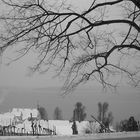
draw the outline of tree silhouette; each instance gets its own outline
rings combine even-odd
[[[100,101],[98,104],[98,120],[101,121],[102,121],[102,105]]]
[[[102,117],[103,124],[105,122],[107,117],[106,114],[107,113],[109,104],[106,102],[104,102],[102,108],[103,108],[102,111],[103,119]]]
[[[56,107],[54,111],[54,119],[57,120],[62,120],[63,119],[62,114],[62,112],[60,108],[58,107]]]
[[[120,131],[138,131],[138,126],[137,122],[132,115],[128,120],[126,119],[121,121],[119,127],[120,127]]]
[[[66,71],[67,77],[63,89],[65,94],[70,92],[76,88],[79,84],[87,82],[90,79],[97,80],[104,87],[116,87],[121,80],[126,81],[125,77],[128,77],[131,84],[133,84],[138,87],[140,79],[139,59],[140,45],[140,29],[139,25],[140,19],[140,0],[120,0],[104,1],[92,0],[87,2],[83,11],[78,10],[68,2],[60,1],[28,0],[17,1],[15,0],[1,0],[7,7],[6,13],[0,17],[2,29],[1,27],[0,43],[0,55],[8,48],[13,46],[18,55],[13,61],[27,55],[31,50],[35,51],[38,56],[35,64],[31,68],[32,72],[38,71],[41,72],[46,72],[53,66],[57,66],[57,74],[65,74],[61,71]],[[112,16],[116,9],[123,15],[121,16]]]
[[[106,102],[103,103],[103,105],[100,101],[98,104],[98,120],[103,123],[106,127],[109,127],[109,124],[112,124],[113,120],[113,116],[112,112],[107,113],[108,111],[109,104]]]
[[[124,121],[123,119],[120,123],[120,131],[128,131],[128,120],[126,118]]]
[[[77,102],[75,105],[75,108],[73,112],[73,120],[75,121],[79,121],[80,122],[85,120],[86,116],[85,110],[85,106],[83,106],[81,102]]]
[[[135,117],[131,116],[128,121],[128,131],[138,131],[138,127],[137,122],[134,118]]]
[[[108,113],[108,117],[106,118],[108,118],[107,122],[109,123],[107,124],[112,124],[114,117],[113,118],[113,113],[111,111]]]
[[[48,116],[47,112],[45,108],[40,106],[39,108],[38,106],[38,108],[40,119],[47,120],[48,120]]]

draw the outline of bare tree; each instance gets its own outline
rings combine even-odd
[[[98,105],[98,120],[101,121],[102,121],[102,110],[103,110],[101,102],[99,102]]]
[[[109,104],[106,102],[103,103],[103,105],[100,101],[98,104],[98,120],[101,122],[107,127],[111,124],[112,124],[114,118],[112,112],[109,112],[108,114],[108,110]]]
[[[112,124],[113,122],[114,116],[113,118],[113,113],[111,111],[108,113],[108,117],[106,118],[108,118],[107,122],[109,123],[107,124]]]
[[[104,122],[106,120],[107,114],[106,116],[107,113],[109,104],[106,102],[103,103],[103,105],[100,101],[98,104],[98,120],[102,122]]]
[[[40,107],[37,108],[39,112],[40,119],[47,120],[48,120],[48,116],[47,112],[45,108],[40,106]]]
[[[61,109],[58,107],[56,107],[54,111],[54,119],[57,120],[62,120],[63,118]]]
[[[105,120],[104,119],[107,118],[106,113],[107,113],[109,104],[106,102],[104,102],[102,108],[103,108],[102,111],[102,116],[103,118],[102,117],[103,121],[102,119],[103,123]]]
[[[27,55],[32,50],[38,53],[38,57],[35,65],[31,67],[32,71],[46,72],[53,66],[57,66],[57,70],[58,74],[63,74],[62,71],[66,71],[67,77],[63,89],[65,94],[70,92],[76,88],[80,84],[88,81],[89,79],[96,80],[104,87],[116,87],[121,80],[126,81],[126,75],[130,80],[130,82],[137,86],[139,85],[140,77],[139,65],[140,53],[140,38],[139,34],[140,30],[139,23],[140,25],[140,4],[139,0],[101,0],[103,1],[94,0],[88,1],[88,6],[85,7],[84,11],[80,11],[76,9],[67,2],[63,1],[58,1],[52,0],[51,2],[42,0],[1,0],[7,6],[9,11],[4,14],[0,19],[4,24],[1,32],[0,41],[1,41],[0,48],[0,53],[4,52],[4,50],[12,46],[20,55],[13,60],[17,60],[22,57]],[[114,7],[118,7],[121,15],[119,18],[116,16],[111,16],[115,9]]]
[[[73,112],[73,120],[76,121],[80,121],[78,122],[84,121],[87,115],[85,112],[85,106],[82,106],[84,105],[80,102],[78,102],[75,104],[75,108]]]

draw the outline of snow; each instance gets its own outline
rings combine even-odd
[[[90,140],[97,139],[103,139],[112,138],[110,139],[117,138],[122,138],[131,137],[133,140],[133,137],[137,137],[140,138],[140,132],[122,132],[116,133],[118,132],[110,133],[98,133],[100,128],[100,126],[98,122],[94,121],[84,121],[80,122],[76,121],[76,123],[78,131],[78,135],[72,135],[72,128],[71,128],[73,123],[68,120],[38,120],[38,119],[33,122],[38,126],[41,125],[41,131],[38,131],[41,134],[46,134],[46,131],[44,130],[51,130],[56,132],[56,136],[42,136],[38,138],[44,140],[47,138],[47,139],[56,140],[54,139],[61,140],[67,140],[72,138],[77,140],[86,139]],[[0,114],[0,125],[5,126],[11,125],[16,116],[19,117],[22,115],[22,122],[20,119],[19,123],[17,123],[15,128],[15,132],[18,133],[24,132],[25,133],[32,134],[32,122],[27,119],[30,117],[32,112],[32,117],[38,117],[38,113],[37,109],[14,109],[10,112],[4,113],[5,114]],[[36,139],[36,137],[29,137],[31,136],[26,137],[22,136],[22,140],[27,139]],[[14,139],[21,139],[21,138],[13,136],[9,139],[13,138]],[[85,134],[90,131],[93,134]],[[8,139],[10,138],[8,137],[4,137],[4,139]],[[111,127],[110,128],[111,130],[115,130]],[[39,126],[38,129],[39,130]],[[1,140],[1,136],[0,138]]]
[[[34,133],[31,131],[33,131],[31,126],[32,126],[32,122],[27,119],[32,116],[32,117],[36,118],[33,123],[36,124],[38,131],[42,134],[48,133],[45,131],[47,130],[51,130],[57,134],[55,135],[72,135],[72,126],[73,122],[71,122],[68,120],[47,120],[49,121],[43,120],[39,120],[38,115],[38,111],[37,109],[19,108],[14,108],[11,112],[3,113],[5,114],[0,114],[0,125],[3,126],[7,126],[13,124],[17,127],[15,127],[15,132],[20,133],[21,133],[24,131],[26,133]],[[88,133],[86,132],[98,133],[99,131],[100,125],[96,122],[92,121],[94,122],[84,121],[80,122],[76,121],[77,128],[78,130],[78,134],[81,135]],[[39,130],[39,126],[41,126],[40,128]]]
[[[0,115],[0,125],[5,126],[11,125],[14,120],[15,117],[22,117],[22,120],[25,120],[29,118],[29,116],[30,118],[32,113],[32,117],[38,117],[38,110],[36,109],[20,108],[12,108],[14,109],[10,112],[5,113],[1,114]]]
[[[13,119],[14,117],[11,113],[7,112],[9,113],[0,114],[0,125],[5,126],[9,125]]]
[[[53,130],[54,129],[56,130],[56,134],[59,135],[72,135],[72,126],[73,122],[69,122],[68,120],[49,120],[48,122],[49,126],[49,129]],[[86,134],[86,130],[88,130],[92,132],[93,133],[95,133],[99,132],[100,125],[98,123],[93,121],[94,122],[84,121],[80,122],[76,121],[76,123],[79,136],[80,135]]]
[[[75,140],[95,140],[99,139],[101,140],[106,139],[104,140],[108,139],[112,140],[115,139],[122,140],[126,140],[127,138],[131,138],[131,140],[135,140],[136,138],[136,140],[140,139],[140,132],[131,132],[123,133],[125,132],[122,132],[118,133],[104,133],[98,134],[100,133],[96,134],[86,135],[81,135],[65,136],[21,136],[23,137],[19,136],[2,136],[1,135],[0,140],[5,140],[3,139],[7,140],[11,139],[15,140],[15,139],[19,140],[23,139],[21,140],[47,140],[45,139],[50,140],[72,140],[70,139]]]
[[[57,135],[72,135],[71,123],[67,120],[49,120],[48,119],[49,129],[54,130],[55,130]]]
[[[12,115],[17,116],[21,116],[22,114],[22,119],[24,120],[28,118],[29,116],[30,118],[32,113],[32,117],[37,117],[38,115],[38,110],[37,109],[33,109],[23,108],[24,109],[20,108],[13,108],[12,112],[11,113]]]

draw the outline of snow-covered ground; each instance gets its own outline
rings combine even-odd
[[[46,136],[38,136],[40,137],[34,136],[24,136],[20,137],[16,136],[0,136],[0,140],[3,139],[7,140],[8,139],[15,139],[19,140],[21,139],[26,140],[30,139],[35,140],[33,139],[50,140],[68,140],[72,138],[74,140],[84,140],[105,139],[112,138],[110,139],[119,138],[127,138],[129,137],[134,138],[134,137],[140,140],[140,132],[129,132],[109,133],[98,133],[100,128],[100,126],[98,122],[92,121],[93,122],[85,121],[80,122],[76,121],[76,123],[78,131],[78,135],[72,135],[72,126],[73,122],[71,122],[68,120],[49,120],[47,121],[38,119],[38,113],[36,109],[14,109],[10,112],[4,113],[5,114],[0,114],[0,125],[3,126],[7,126],[13,124],[15,125],[15,132],[28,134],[32,134],[33,133],[32,124],[32,120],[31,122],[28,118],[32,116],[32,117],[36,118],[34,124],[36,124],[38,131],[37,129],[37,134],[44,134],[47,132],[43,130],[51,130],[56,132],[56,135]],[[39,126],[41,126],[41,131],[39,130]],[[93,134],[88,134],[86,133],[89,132]]]
[[[3,113],[5,114],[0,114],[0,125],[5,127],[6,126],[15,126],[15,128],[12,128],[12,132],[17,133],[33,134],[33,131],[32,124],[34,124],[35,127],[36,125],[36,132],[34,133],[45,134],[47,133],[47,130],[51,130],[55,132],[57,136],[58,135],[72,135],[72,126],[73,122],[71,122],[68,120],[47,120],[49,121],[44,120],[40,120],[38,116],[38,111],[37,109],[19,108],[14,108],[11,112]],[[93,122],[85,121],[79,122],[77,121],[76,123],[78,131],[78,134],[85,134],[90,131],[92,133],[98,133],[100,128],[100,126],[98,122],[92,121]],[[34,122],[32,123],[32,121],[28,118],[34,118]]]
[[[96,139],[101,140],[118,140],[116,139],[121,140],[140,140],[140,132],[121,132],[117,133],[105,133],[86,135],[80,135],[64,136],[55,136],[57,135],[53,136],[4,136],[0,137],[0,140],[11,140],[9,139],[16,140],[98,140]]]
[[[74,123],[67,120],[50,120],[46,121],[42,120],[39,120],[34,122],[38,127],[40,124],[42,131],[39,133],[44,134],[45,134],[44,129],[44,128],[47,129],[54,131],[56,134],[57,135],[61,136],[61,135],[65,136],[63,135],[72,135],[72,124]],[[80,122],[76,121],[76,123],[79,136],[80,135],[86,134],[87,131],[93,133],[98,133],[99,131],[100,125],[96,122],[92,121],[94,122],[84,121]],[[16,125],[16,131],[14,131],[20,133],[24,127],[24,133],[28,133],[28,134],[32,133],[31,121],[26,120],[22,123],[20,123]],[[38,128],[39,130],[39,127]]]

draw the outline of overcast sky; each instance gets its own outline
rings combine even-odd
[[[36,74],[29,76],[28,73],[28,68],[34,60],[32,55],[22,58],[22,59],[7,66],[6,64],[9,59],[6,54],[6,57],[3,57],[2,63],[0,66],[0,112],[5,112],[12,109],[14,107],[19,108],[17,107],[24,108],[24,107],[31,108],[35,108],[38,102],[40,105],[45,106],[50,118],[51,118],[55,107],[58,106],[62,109],[63,115],[65,119],[71,119],[73,108],[74,110],[74,105],[77,101],[81,101],[86,107],[88,115],[88,119],[90,119],[90,114],[95,114],[97,117],[97,103],[100,102],[105,102],[105,101],[109,102],[109,111],[112,111],[115,118],[115,120],[121,119],[121,120],[133,115],[140,120],[140,108],[139,110],[140,102],[140,94],[139,89],[130,87],[131,86],[123,85],[115,92],[106,92],[101,89],[98,84],[94,83],[80,87],[73,93],[64,97],[61,96],[60,87],[64,84],[63,78],[58,77],[56,78],[53,77],[54,73],[53,71],[48,71],[50,72],[42,75]],[[83,4],[80,0],[81,7],[86,4],[85,0]],[[117,11],[112,14],[116,15]]]

